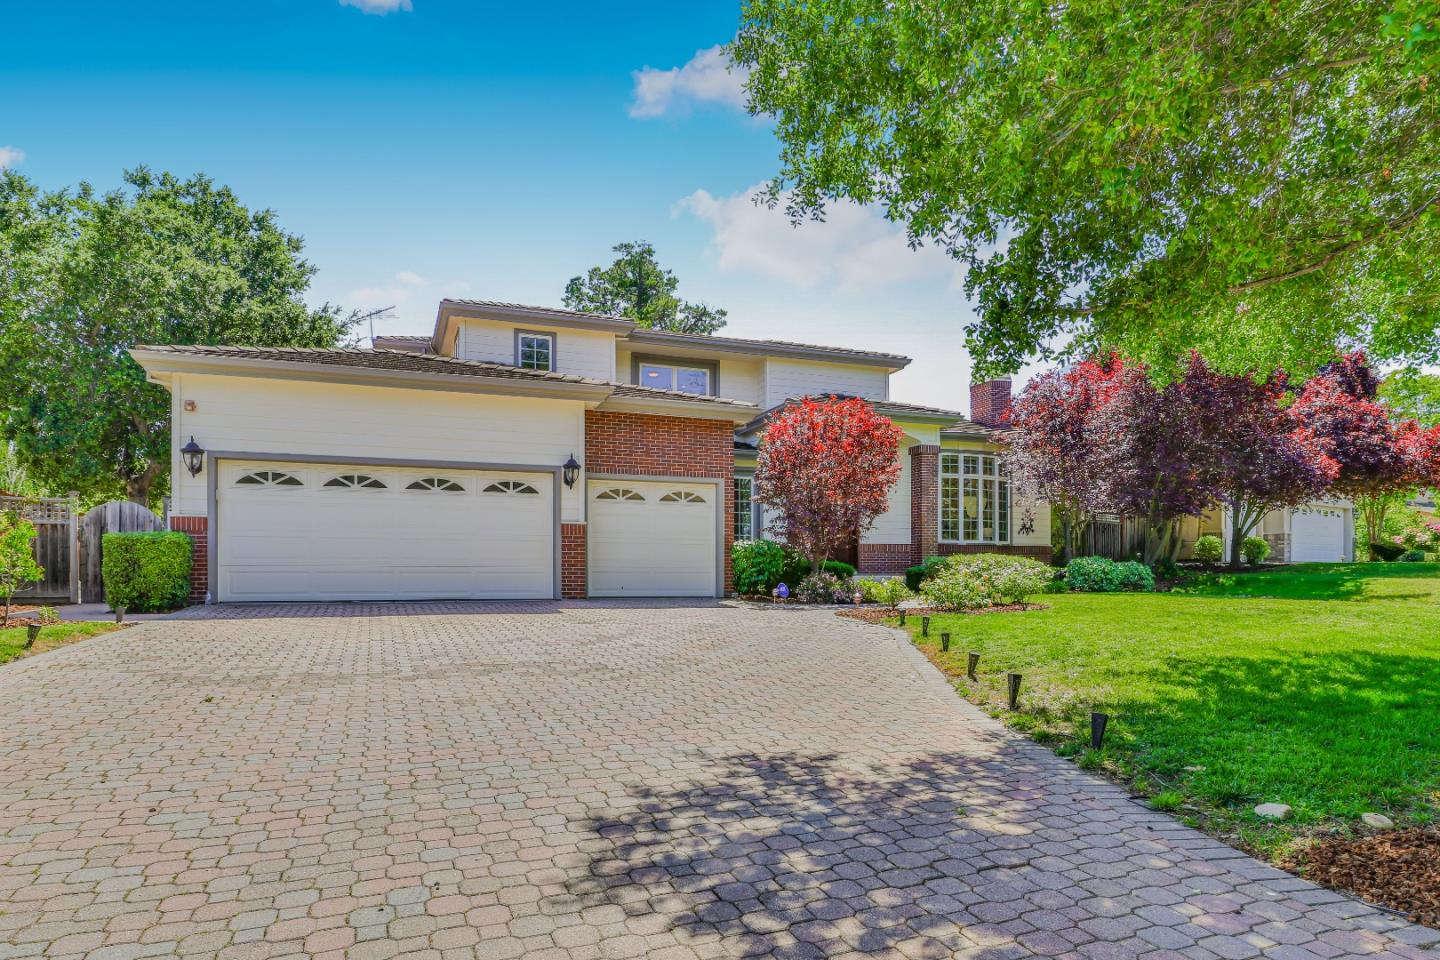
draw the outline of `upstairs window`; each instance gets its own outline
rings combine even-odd
[[[553,334],[519,331],[516,336],[516,363],[520,368],[543,371],[554,371],[555,339]]]
[[[674,364],[643,362],[638,365],[637,382],[642,386],[675,391],[703,396],[712,394],[711,371],[708,367],[696,367]]]

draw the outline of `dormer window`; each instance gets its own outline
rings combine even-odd
[[[553,371],[555,367],[555,334],[529,331],[516,331],[516,365],[525,369],[544,371]]]
[[[683,364],[642,361],[637,364],[636,384],[643,386],[703,396],[713,395],[712,369],[705,366],[688,366]]]

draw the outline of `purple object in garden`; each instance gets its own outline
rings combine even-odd
[[[789,599],[790,593],[788,586],[783,582],[778,584],[775,590],[775,596],[780,599]]]

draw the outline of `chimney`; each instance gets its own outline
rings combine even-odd
[[[972,421],[985,426],[994,427],[1005,427],[1009,425],[1012,401],[1012,385],[1009,377],[970,384],[970,417]]]

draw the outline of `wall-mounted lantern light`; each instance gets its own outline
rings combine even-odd
[[[196,443],[193,434],[188,443],[180,451],[185,466],[192,477],[197,476],[203,468],[205,451]]]
[[[578,478],[581,467],[581,464],[574,458],[573,452],[563,465],[562,470],[563,481],[567,488],[573,488]]]

